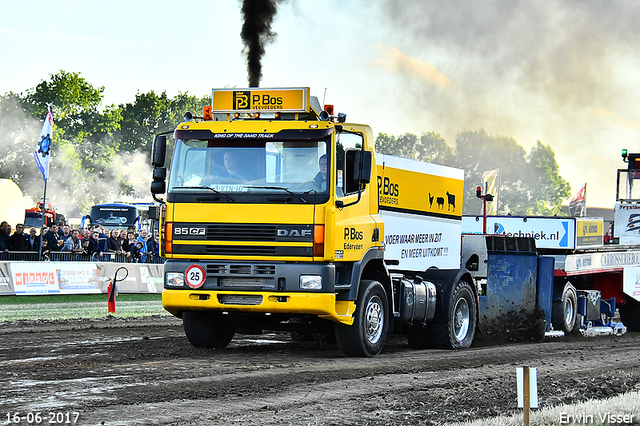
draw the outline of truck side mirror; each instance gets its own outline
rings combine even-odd
[[[372,159],[372,154],[370,151],[366,151],[359,149],[349,149],[345,151],[345,170],[346,180],[345,184],[346,194],[358,191],[360,188],[360,184],[369,184],[371,179]]]
[[[154,179],[151,184],[150,191],[153,194],[164,194],[166,190],[166,183],[165,179],[166,175],[166,168],[155,168],[153,172],[153,177]]]
[[[166,136],[162,135],[157,135],[154,140],[152,150],[151,162],[153,166],[159,168],[163,167],[165,162],[166,148]]]

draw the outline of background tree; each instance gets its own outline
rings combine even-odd
[[[438,164],[447,165],[452,161],[453,151],[446,143],[445,139],[440,135],[434,132],[425,133],[419,138],[415,135],[407,133],[397,138],[394,136],[390,136],[385,133],[379,133],[375,142],[375,147],[377,152]]]
[[[423,134],[420,139],[410,133],[397,138],[380,132],[376,140],[376,149],[380,152],[433,163],[454,166],[465,170],[464,214],[477,214],[481,212],[482,204],[475,194],[475,188],[482,183],[482,174],[486,171],[500,168],[502,173],[498,214],[529,215],[544,215],[561,214],[561,202],[570,195],[570,186],[560,175],[553,151],[539,141],[528,156],[525,150],[512,138],[496,135],[490,135],[482,129],[475,131],[465,131],[457,134],[455,150],[451,148],[439,134],[432,132]]]
[[[555,155],[550,146],[542,144],[538,139],[536,144],[532,149],[527,158],[528,174],[530,178],[528,182],[532,189],[532,193],[537,194],[536,198],[534,199],[535,205],[532,205],[530,214],[539,215],[559,215],[563,214],[561,207],[562,200],[568,198],[571,194],[571,188],[569,183],[559,175],[559,168],[555,159]]]

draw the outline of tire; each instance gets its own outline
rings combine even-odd
[[[552,305],[552,323],[555,330],[560,330],[567,334],[571,333],[574,329],[577,321],[577,296],[575,287],[569,283],[567,283],[563,290],[561,301],[554,301]]]
[[[447,314],[447,322],[432,322],[427,325],[429,332],[429,346],[434,348],[445,349],[462,349],[469,348],[473,342],[474,337],[477,324],[477,312],[478,308],[475,295],[470,284],[464,281],[459,281],[453,291]]]
[[[224,348],[230,343],[235,333],[235,327],[232,319],[230,315],[226,315],[220,312],[185,311],[182,316],[183,318],[183,325],[187,338],[192,345],[196,347],[211,348]]]
[[[352,325],[336,324],[335,329],[336,341],[340,350],[347,356],[374,357],[380,353],[385,343],[389,322],[389,313],[386,293],[382,285],[376,281],[363,280],[360,284],[359,293],[354,314],[354,321]]]
[[[636,332],[640,331],[640,303],[633,299],[627,298],[625,305],[619,305],[618,307],[620,315],[621,322],[626,326],[628,331],[632,332]]]

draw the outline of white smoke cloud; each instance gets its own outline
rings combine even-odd
[[[122,200],[151,200],[149,189],[152,173],[148,155],[137,152],[116,152],[108,164],[103,164],[104,171],[85,170],[80,164],[82,154],[79,146],[56,137],[56,127],[54,131],[49,176],[46,195],[56,210],[68,217],[87,214],[91,205]],[[5,100],[0,111],[0,178],[9,178],[18,184],[23,194],[32,200],[32,206],[44,196],[44,182],[33,156],[42,122],[31,118],[14,102]],[[109,140],[102,143],[110,144]]]
[[[639,26],[640,4],[627,0],[611,2],[501,0],[487,2],[435,0],[431,1],[409,0],[401,3],[386,1],[384,9],[398,35],[393,40],[393,46],[380,48],[380,56],[387,64],[385,68],[407,96],[409,111],[407,122],[421,123],[422,129],[440,132],[452,146],[457,132],[482,128],[491,133],[512,137],[525,147],[530,147],[538,140],[551,146],[556,155],[561,175],[570,182],[574,191],[589,181],[590,191],[588,204],[612,207],[615,193],[615,169],[623,167],[619,154],[622,147],[632,150],[638,138],[640,107],[636,100],[640,93],[640,81],[637,77],[640,66]],[[425,63],[450,83],[447,88],[419,76],[413,67],[389,67],[390,57],[399,63]]]

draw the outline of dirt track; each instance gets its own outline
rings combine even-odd
[[[542,343],[476,347],[464,351],[410,350],[402,336],[391,336],[381,355],[373,359],[345,358],[334,345],[292,342],[285,333],[256,336],[238,335],[225,350],[199,349],[191,347],[184,336],[180,320],[170,317],[154,317],[143,319],[122,319],[0,323],[0,424],[7,424],[7,413],[21,415],[20,424],[51,424],[76,417],[79,425],[202,425],[206,424],[377,425],[397,424],[437,425],[516,412],[515,367],[525,365],[537,367],[541,405],[576,402],[595,397],[600,398],[640,388],[640,333],[628,333],[623,336],[546,341]],[[41,423],[35,421],[37,412],[42,413]]]

